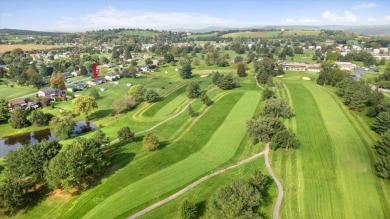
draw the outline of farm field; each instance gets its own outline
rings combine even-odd
[[[280,177],[285,188],[285,198],[282,205],[281,214],[283,218],[316,218],[320,217],[329,218],[342,218],[346,217],[359,218],[385,218],[389,213],[389,184],[377,178],[374,172],[372,152],[370,146],[374,141],[372,132],[366,126],[358,127],[357,122],[350,112],[340,107],[339,103],[328,92],[311,81],[303,81],[301,78],[304,74],[289,72],[283,79],[287,89],[278,93],[285,98],[290,98],[296,115],[289,125],[297,134],[301,142],[301,146],[299,150],[287,152],[278,151],[271,155],[271,160],[274,168]]]
[[[13,49],[20,48],[24,51],[40,50],[44,50],[56,48],[62,48],[71,47],[73,46],[63,45],[48,45],[30,44],[18,44],[6,45],[2,44],[1,46],[0,44],[0,54],[5,52],[8,51],[12,51]]]
[[[142,30],[127,30],[119,32],[118,31],[117,35],[122,35],[120,34],[131,36],[146,36],[144,37],[151,36],[156,36],[162,34],[159,32],[150,31]]]
[[[213,32],[213,33],[197,34],[192,34],[188,36],[185,37],[188,38],[194,39],[198,37],[212,37],[217,36],[217,32]]]
[[[294,35],[303,36],[315,36],[319,35],[320,31],[316,30],[285,30],[282,34],[282,36],[296,36]]]
[[[252,32],[249,31],[245,32],[238,32],[230,33],[222,35],[222,38],[226,38],[230,37],[235,38],[240,37],[253,38],[270,37],[276,36],[279,32],[277,31],[262,31]]]

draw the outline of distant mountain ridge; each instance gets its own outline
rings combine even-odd
[[[7,33],[13,35],[52,35],[63,34],[67,32],[58,32],[40,31],[28,30],[14,29],[2,28],[4,29],[0,29],[0,35],[1,33],[5,34]]]

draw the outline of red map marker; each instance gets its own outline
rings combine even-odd
[[[97,65],[95,62],[93,65],[93,77],[96,78],[98,77],[97,69]]]

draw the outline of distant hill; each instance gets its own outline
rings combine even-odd
[[[52,32],[38,31],[28,30],[12,29],[2,28],[4,29],[0,29],[0,34],[8,34],[6,33],[13,35],[54,35],[63,34],[66,32]]]

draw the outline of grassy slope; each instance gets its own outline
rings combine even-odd
[[[353,127],[343,111],[331,96],[311,82],[300,81],[306,84],[298,82],[286,82],[291,96],[294,108],[297,133],[302,144],[301,148],[295,152],[289,152],[280,156],[281,152],[272,155],[272,160],[286,188],[286,198],[283,203],[282,217],[308,217],[312,218],[345,217],[362,218],[366,217],[383,218],[388,212],[380,184],[374,173],[369,155],[359,133]],[[296,80],[300,78],[295,76],[289,79]],[[301,170],[303,175],[301,181],[299,175]],[[294,174],[290,171],[297,172],[298,180]]]
[[[204,216],[200,218],[207,218],[205,212],[209,204],[210,199],[214,194],[217,189],[229,185],[233,180],[240,179],[248,179],[253,172],[254,171],[260,169],[262,172],[267,173],[267,171],[264,164],[263,157],[261,157],[249,163],[229,171],[210,179],[194,188],[176,199],[140,217],[141,218],[149,219],[152,218],[164,218],[168,219],[175,218],[179,218],[180,207],[182,202],[187,199],[197,204],[199,214]],[[268,203],[267,208],[261,208],[262,211],[268,216],[272,214],[272,203]],[[268,193],[276,196],[276,187],[273,183]],[[271,196],[270,199],[276,198]]]
[[[24,86],[14,85],[14,87],[12,87],[4,85],[0,85],[0,90],[1,98],[4,98],[9,100],[14,98],[36,92],[38,91],[33,87],[31,86]]]
[[[237,103],[232,109],[230,113],[221,126],[214,133],[212,137],[204,147],[198,152],[181,161],[174,164],[126,187],[114,195],[110,196],[90,211],[85,216],[86,218],[107,217],[125,217],[132,213],[137,206],[155,199],[171,191],[179,188],[185,185],[191,181],[224,163],[233,156],[245,134],[245,121],[250,118],[253,114],[260,98],[260,94],[253,92],[247,92]],[[137,197],[135,200],[130,197]]]
[[[155,152],[142,152],[141,147],[141,142],[134,143],[123,146],[115,145],[113,147],[119,150],[111,162],[115,163],[119,162],[123,163],[123,167],[113,175],[103,180],[101,184],[85,192],[68,202],[64,202],[53,206],[51,200],[47,200],[25,215],[21,215],[21,217],[35,218],[36,217],[50,217],[55,218],[60,216],[70,218],[79,218],[97,205],[96,199],[109,197],[129,185],[139,180],[181,160],[201,149],[208,141],[211,137],[213,133],[223,122],[229,112],[225,107],[232,108],[242,95],[239,93],[225,95],[211,107],[201,117],[194,120],[195,123],[191,126],[189,131],[185,132],[183,136],[178,140],[170,144],[163,149]],[[168,136],[158,135],[162,142],[167,141],[172,135],[176,135],[177,128],[183,125],[183,121],[188,120],[188,114],[182,114],[181,116],[167,123],[153,131],[156,134],[164,133]],[[174,130],[170,131],[173,126]]]

